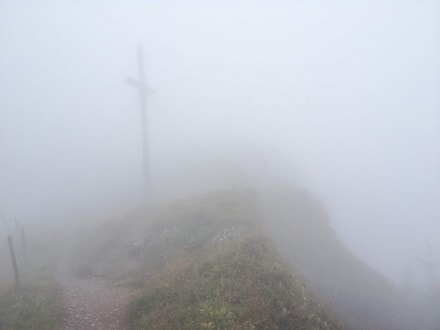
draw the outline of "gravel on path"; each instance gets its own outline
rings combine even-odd
[[[134,295],[134,291],[122,286],[113,286],[101,279],[97,278],[85,279],[69,278],[60,280],[62,289],[61,293],[66,307],[66,312],[63,318],[62,325],[63,329],[67,330],[110,329],[128,329],[126,322],[126,314],[128,305]]]

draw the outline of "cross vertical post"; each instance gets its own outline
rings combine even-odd
[[[144,178],[144,187],[147,200],[147,203],[151,202],[152,196],[152,189],[150,167],[149,137],[148,121],[148,117],[146,100],[148,89],[146,84],[144,62],[144,55],[142,46],[138,44],[137,49],[137,55],[138,75],[137,79],[127,78],[126,80],[129,84],[137,89],[139,93],[140,105],[141,116],[142,134],[142,144],[143,162],[142,166]]]
[[[13,236],[9,235],[8,234],[7,239],[10,252],[11,259],[13,267],[15,284],[16,289],[20,289],[20,285],[19,274],[16,257],[15,253],[14,248],[12,237]]]

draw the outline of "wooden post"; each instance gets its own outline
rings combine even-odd
[[[153,194],[150,169],[150,161],[149,140],[148,117],[146,100],[147,94],[150,90],[146,84],[144,64],[144,58],[143,49],[140,44],[137,48],[137,53],[138,75],[137,79],[129,78],[126,79],[127,83],[134,87],[138,90],[139,94],[140,104],[141,119],[142,131],[142,140],[143,164],[144,184],[147,201],[147,203],[151,202]]]
[[[140,105],[141,111],[142,128],[143,134],[142,138],[143,142],[143,167],[146,187],[147,193],[147,198],[150,199],[152,191],[151,190],[150,164],[149,141],[148,116],[146,104],[146,99],[147,93],[145,76],[143,48],[139,45],[137,48],[138,72],[139,90]]]
[[[15,226],[13,236],[14,237],[18,240],[20,235],[20,226],[18,221],[17,218],[14,218],[14,228]]]
[[[25,236],[24,227],[25,226],[21,225],[21,238],[23,254],[24,259],[24,263],[26,267],[28,266],[27,251],[26,237]]]
[[[20,287],[19,273],[18,270],[17,263],[15,255],[13,243],[11,235],[8,235],[7,239],[11,256],[14,272],[15,285],[18,290]]]

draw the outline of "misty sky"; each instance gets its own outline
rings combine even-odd
[[[200,172],[216,159],[216,154],[239,156],[257,166],[272,167],[286,177],[295,172],[326,205],[332,222],[343,241],[365,260],[397,281],[401,279],[405,262],[417,267],[417,258],[425,255],[427,241],[440,259],[440,9],[437,1],[144,1],[40,1],[0,0],[0,210],[7,219],[17,217],[24,222],[60,217],[70,218],[78,207],[109,203],[110,199],[128,200],[140,192],[140,119],[137,94],[123,79],[136,75],[135,46],[140,43],[145,48],[147,80],[154,92],[148,100],[153,174],[156,186],[174,185],[168,174],[181,171]]]

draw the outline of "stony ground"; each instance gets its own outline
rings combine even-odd
[[[83,330],[94,329],[127,329],[125,317],[128,305],[134,294],[134,292],[122,286],[111,286],[103,280],[98,278],[85,279],[70,278],[61,280],[62,294],[66,309],[66,313],[63,318],[62,328],[68,330],[79,329]]]

